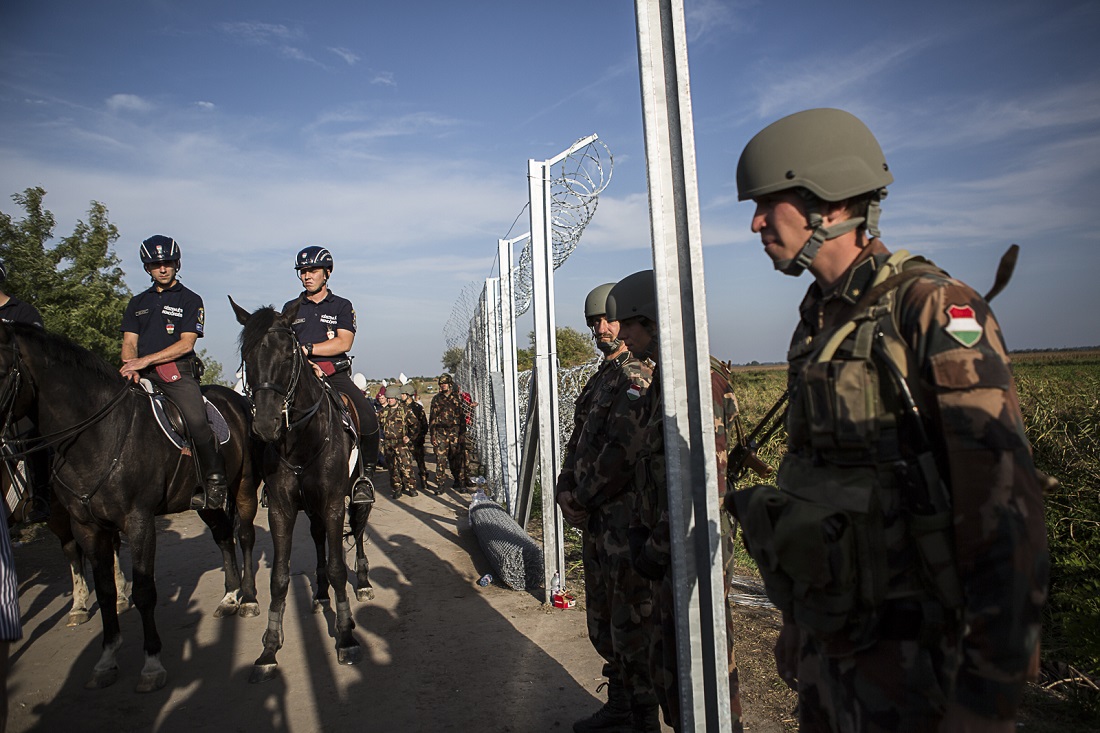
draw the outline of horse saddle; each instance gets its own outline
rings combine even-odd
[[[149,395],[154,417],[166,437],[181,451],[190,447],[185,437],[186,431],[181,414],[175,405],[147,379],[141,379],[140,384]],[[226,444],[230,438],[230,431],[226,420],[217,407],[203,396],[207,419],[219,444]]]
[[[361,422],[358,413],[352,400],[346,395],[341,393],[340,397],[345,408],[342,414],[342,422],[345,429],[357,440],[361,432]]]

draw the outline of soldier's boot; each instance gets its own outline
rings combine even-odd
[[[608,701],[592,715],[574,723],[573,727],[574,733],[629,733],[633,730],[633,719],[629,693],[620,681],[608,680]]]
[[[195,445],[193,449],[199,464],[204,473],[204,485],[191,498],[191,508],[196,510],[205,509],[224,509],[227,493],[227,483],[223,456],[218,449],[216,438],[212,436],[209,441]]]
[[[633,726],[632,730],[638,733],[661,733],[661,725],[659,715],[659,706],[655,704],[634,704],[631,709],[633,721]]]

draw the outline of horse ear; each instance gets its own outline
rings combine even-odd
[[[286,319],[289,323],[293,323],[296,316],[303,301],[299,298],[288,305],[280,315],[281,317]]]
[[[245,325],[251,316],[251,313],[241,307],[233,300],[232,296],[228,296],[232,307],[238,321],[241,325]]]

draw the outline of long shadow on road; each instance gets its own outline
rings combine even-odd
[[[169,680],[166,688],[144,696],[133,692],[143,660],[140,616],[133,610],[121,616],[120,681],[106,690],[86,690],[83,686],[100,654],[101,624],[98,613],[83,627],[66,628],[68,568],[51,537],[16,549],[17,569],[26,580],[21,587],[25,638],[12,645],[9,731],[64,731],[76,723],[99,731],[192,731],[216,728],[225,731],[537,731],[567,727],[579,714],[599,706],[589,691],[600,666],[585,637],[583,614],[545,610],[531,595],[474,584],[485,564],[472,532],[458,530],[464,507],[452,493],[443,498],[424,496],[395,502],[381,496],[371,519],[369,552],[376,600],[357,604],[349,587],[363,658],[355,667],[337,665],[332,632],[334,613],[314,615],[310,610],[316,560],[304,514],[296,524],[279,676],[258,686],[247,682],[266,625],[271,544],[264,511],[257,521],[259,618],[211,618],[222,592],[221,557],[207,530],[193,514],[158,520],[157,618]]]

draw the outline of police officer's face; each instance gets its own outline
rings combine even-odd
[[[618,321],[608,321],[604,315],[589,317],[588,322],[594,338],[598,342],[609,343],[619,337],[620,325]]]
[[[652,340],[652,336],[644,326],[641,318],[631,318],[619,322],[619,336],[633,355],[645,354]]]
[[[757,207],[752,220],[751,230],[760,235],[766,253],[774,262],[790,260],[796,257],[812,233],[807,217],[803,200],[794,190],[786,190],[754,199]]]
[[[299,270],[299,276],[307,294],[312,295],[320,291],[327,284],[327,273],[325,268],[320,267]]]
[[[170,286],[175,278],[177,272],[177,268],[174,261],[167,261],[163,262],[145,264],[145,268],[158,286],[165,287]]]

